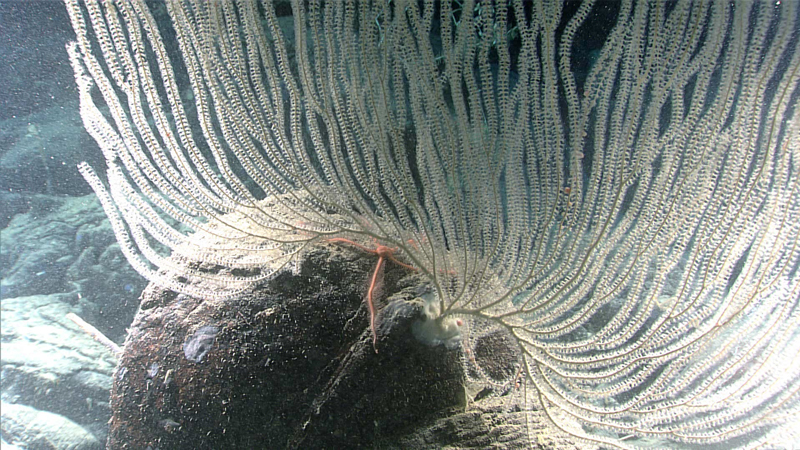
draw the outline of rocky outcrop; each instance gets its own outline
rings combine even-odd
[[[383,312],[376,353],[373,347],[363,300],[368,276],[376,258],[327,246],[311,252],[295,273],[286,271],[262,287],[239,297],[222,301],[206,300],[167,292],[151,286],[144,293],[141,309],[132,326],[116,373],[112,399],[113,414],[109,443],[110,448],[259,448],[360,448],[391,441],[424,421],[447,415],[451,408],[463,407],[465,400],[458,352],[441,347],[428,347],[414,340],[410,328],[420,309],[411,300],[419,294],[418,280],[400,268],[392,267],[386,272],[385,287],[391,301]]]
[[[386,266],[384,290],[390,296],[381,316],[376,352],[372,344],[368,312],[363,300],[376,256],[323,244],[306,256],[295,272],[285,271],[254,291],[226,300],[210,300],[172,293],[151,285],[143,294],[141,308],[131,327],[114,378],[111,400],[112,412],[108,448],[405,448],[570,448],[575,447],[572,439],[550,428],[544,414],[525,404],[523,383],[491,387],[471,382],[462,349],[426,345],[416,340],[411,325],[420,318],[421,307],[416,298],[428,291],[421,278],[393,264]],[[498,355],[507,356],[508,348],[485,348],[484,363]],[[503,339],[486,339],[486,346],[504,347]]]

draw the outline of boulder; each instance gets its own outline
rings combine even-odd
[[[520,355],[512,355],[511,383],[491,386],[478,383],[461,346],[428,345],[417,340],[412,331],[422,312],[420,297],[428,295],[429,288],[417,274],[389,262],[386,267],[383,287],[388,304],[381,312],[377,343],[374,348],[364,296],[377,258],[365,252],[331,245],[318,245],[293,271],[287,270],[254,290],[225,300],[211,300],[175,293],[152,285],[143,292],[141,308],[133,322],[115,374],[111,398],[112,412],[108,448],[408,448],[456,448],[575,447],[570,438],[550,429],[544,414],[524,402],[524,383],[514,381]],[[480,357],[485,368],[496,358],[497,368],[509,362],[510,342],[490,333],[471,358]]]

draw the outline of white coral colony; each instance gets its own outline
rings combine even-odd
[[[548,424],[596,446],[787,446],[799,441],[800,372],[800,175],[800,90],[800,2],[699,1],[541,2],[292,1],[292,16],[279,18],[271,2],[186,0],[166,2],[171,24],[158,23],[144,1],[66,1],[77,39],[70,47],[85,126],[102,147],[108,167],[80,169],[100,197],[127,258],[149,280],[182,293],[225,298],[260,283],[321,241],[332,238],[391,247],[432,283],[434,296],[424,300],[427,319],[416,332],[425,341],[475,343],[474,330],[495,327],[517,346],[529,408],[545,412]],[[229,268],[212,274],[197,270],[198,261]],[[524,430],[535,443],[538,427]]]

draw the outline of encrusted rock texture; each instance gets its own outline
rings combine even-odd
[[[140,309],[130,329],[113,381],[108,447],[112,449],[138,449],[301,448],[305,449],[364,448],[577,448],[574,439],[552,426],[541,408],[525,399],[529,388],[521,375],[520,354],[513,341],[491,331],[472,339],[474,348],[468,353],[461,347],[430,346],[415,340],[411,325],[421,318],[421,305],[414,300],[430,289],[419,275],[390,262],[386,265],[382,291],[389,297],[380,315],[377,343],[374,347],[364,298],[378,258],[369,253],[324,243],[305,256],[295,271],[285,270],[268,282],[235,298],[216,300],[196,298],[150,286],[144,291]],[[486,373],[500,375],[505,384],[482,384],[475,379],[475,363]]]
[[[384,288],[390,304],[383,310],[376,354],[368,325],[369,319],[363,300],[376,258],[365,253],[324,245],[308,255],[295,274],[287,270],[254,291],[228,300],[208,300],[180,295],[151,286],[143,294],[141,309],[132,325],[115,374],[111,402],[113,412],[108,444],[109,448],[358,448],[393,442],[423,424],[446,416],[465,404],[460,351],[423,345],[412,338],[411,323],[419,317],[419,307],[412,301],[422,288],[417,277],[390,263],[385,272]]]

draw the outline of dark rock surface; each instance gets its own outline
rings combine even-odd
[[[382,290],[388,296],[380,315],[377,345],[373,347],[368,310],[363,300],[378,257],[348,246],[319,243],[290,269],[284,269],[267,283],[227,300],[202,299],[150,286],[143,292],[141,307],[131,327],[114,376],[108,446],[113,449],[212,449],[227,448],[270,449],[289,448],[318,449],[397,448],[575,448],[574,439],[555,429],[524,382],[521,355],[515,340],[500,329],[471,320],[462,324],[465,335],[446,345],[431,346],[416,340],[413,330],[423,311],[420,297],[430,297],[430,288],[418,274],[391,262],[386,264]],[[203,265],[203,270],[218,272],[218,266]],[[205,283],[202,277],[194,275],[192,283]]]
[[[145,291],[140,311],[133,324],[116,372],[111,400],[113,413],[108,447],[112,448],[359,448],[389,445],[424,424],[449,415],[466,404],[459,351],[422,345],[413,338],[410,328],[420,309],[411,301],[420,291],[417,278],[400,267],[387,267],[385,286],[390,302],[384,311],[377,354],[373,349],[363,297],[375,257],[325,245],[309,254],[295,274],[287,271],[249,294],[223,301],[210,301],[172,293],[151,286]]]

